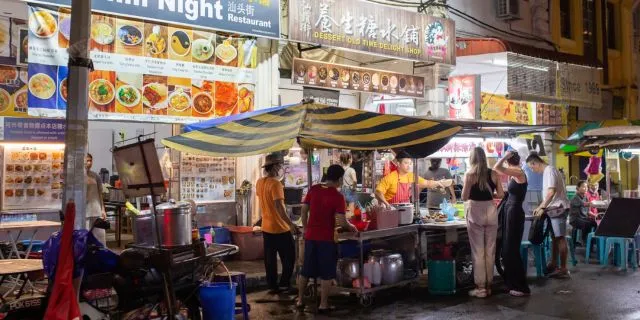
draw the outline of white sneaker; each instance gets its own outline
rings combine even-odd
[[[487,297],[487,293],[486,289],[474,289],[470,291],[469,292],[469,296],[479,298],[485,298]]]

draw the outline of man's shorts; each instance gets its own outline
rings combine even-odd
[[[556,217],[550,218],[550,222],[552,229],[552,234],[554,238],[563,237],[567,235],[567,217],[568,219],[569,210],[567,209],[564,213]]]
[[[332,241],[327,241],[305,240],[304,259],[303,267],[301,273],[304,278],[319,278],[322,280],[332,280],[336,278],[337,258],[337,245]]]

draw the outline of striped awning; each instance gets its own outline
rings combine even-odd
[[[452,136],[459,131],[460,127],[435,121],[395,115],[386,115],[354,109],[348,109],[316,104],[299,104],[288,106],[278,107],[204,122],[186,127],[188,132],[162,140],[163,145],[185,152],[218,156],[237,157],[264,154],[291,148],[297,140],[303,148],[333,148],[353,150],[375,150],[403,148],[416,157],[424,157],[436,151],[447,143]]]

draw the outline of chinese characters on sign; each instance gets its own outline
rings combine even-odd
[[[23,118],[14,118],[4,117],[4,142],[59,142],[64,143],[64,141],[66,126],[64,119],[45,119]]]
[[[173,23],[228,32],[278,39],[280,38],[280,0],[274,0],[145,0],[93,0],[92,5],[92,10],[106,14],[118,14],[136,18],[147,19],[168,23]],[[71,6],[71,0],[35,0],[30,2],[67,7]]]
[[[532,107],[532,103],[524,101],[515,101],[506,99],[504,96],[487,93],[482,93],[481,98],[481,103],[480,107],[482,120],[503,121],[507,121],[524,124],[533,124]]]
[[[356,0],[290,0],[290,6],[289,39],[295,41],[328,45],[412,60],[443,63],[455,65],[455,26],[452,20],[437,18],[425,15],[374,3]]]

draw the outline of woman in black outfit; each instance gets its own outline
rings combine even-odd
[[[520,248],[524,229],[525,217],[525,213],[523,207],[528,185],[525,173],[521,168],[520,157],[517,152],[508,151],[495,165],[493,170],[501,174],[506,175],[511,177],[508,184],[507,193],[503,207],[503,219],[502,256],[504,268],[504,274],[505,284],[510,295],[518,297],[527,296],[531,293],[527,283],[525,270],[520,252]],[[503,166],[506,160],[507,166]]]

